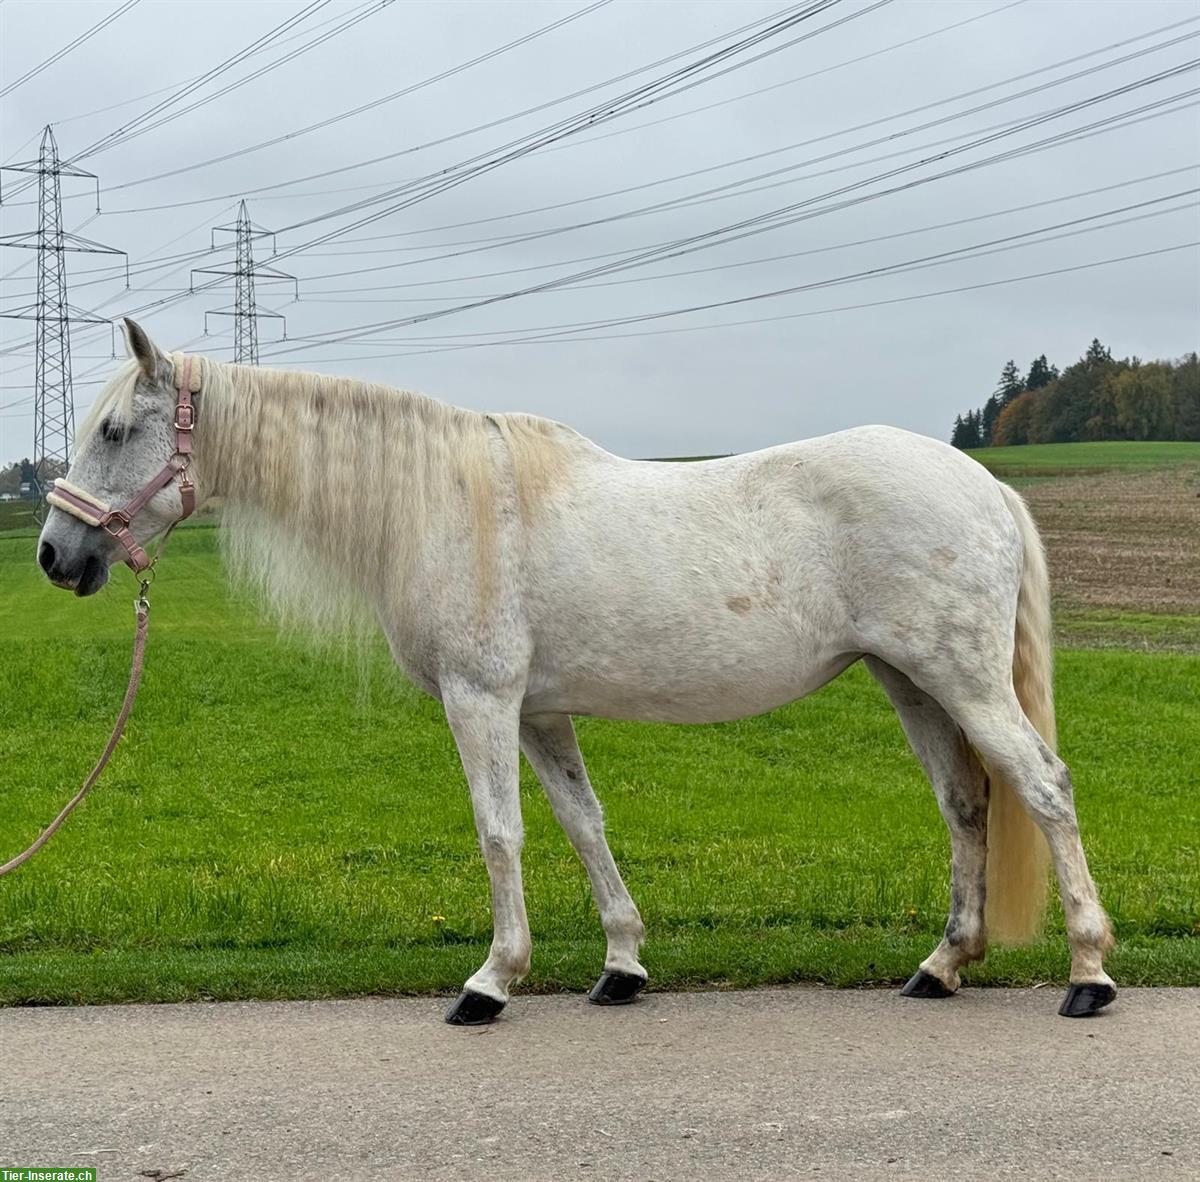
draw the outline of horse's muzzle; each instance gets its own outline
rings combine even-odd
[[[51,582],[59,588],[73,591],[77,596],[84,597],[96,593],[108,581],[108,564],[96,555],[90,554],[68,561],[59,553],[50,541],[41,541],[38,550],[38,563]]]

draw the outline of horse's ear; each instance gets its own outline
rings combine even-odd
[[[130,356],[138,362],[145,376],[152,381],[156,378],[157,365],[161,355],[144,330],[131,318],[126,317],[123,321],[126,335],[126,341]]]

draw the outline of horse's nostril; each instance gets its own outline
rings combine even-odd
[[[54,548],[49,542],[42,542],[39,547],[38,554],[38,562],[44,572],[49,573],[53,566],[55,561],[56,555]]]

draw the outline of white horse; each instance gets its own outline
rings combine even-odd
[[[454,1024],[494,1019],[530,965],[531,943],[522,888],[518,760],[523,750],[589,875],[608,942],[604,972],[589,998],[604,1005],[631,1001],[647,980],[639,955],[644,926],[614,862],[572,725],[571,715],[700,723],[751,716],[807,695],[862,659],[887,692],[932,783],[952,840],[951,903],[944,938],[903,989],[908,996],[945,997],[957,990],[961,966],[984,955],[987,934],[1010,941],[1032,937],[1044,912],[1046,842],[1057,872],[1071,953],[1071,987],[1059,1012],[1072,1016],[1095,1012],[1116,996],[1101,961],[1113,940],[1080,844],[1069,771],[1055,753],[1048,577],[1038,533],[1020,497],[971,459],[942,443],[887,426],[865,427],[702,464],[634,462],[611,455],[567,427],[537,417],[458,410],[412,393],[351,380],[236,366],[196,357],[191,381],[196,407],[192,475],[199,500],[220,496],[234,577],[254,576],[280,612],[321,631],[366,618],[377,621],[407,677],[441,701],[461,755],[491,886],[494,930],[490,953],[446,1016]],[[173,414],[183,358],[161,354],[137,325],[127,321],[132,359],[105,388],[84,426],[68,484],[119,505],[163,466],[174,448]],[[125,553],[109,534],[56,507],[39,537],[38,561],[53,582],[82,596],[96,592]],[[180,493],[173,483],[156,494],[132,528],[142,545],[181,515]]]

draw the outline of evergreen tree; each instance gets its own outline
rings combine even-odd
[[[1113,358],[1109,349],[1101,344],[1098,338],[1093,338],[1083,359],[1086,364],[1092,365],[1112,362]]]
[[[1049,384],[1059,376],[1057,368],[1048,364],[1046,356],[1042,354],[1032,362],[1027,376],[1025,380],[1025,390],[1037,390]]]
[[[1005,404],[999,391],[990,396],[983,408],[980,427],[981,445],[987,447],[992,446],[994,427]]]
[[[1001,409],[1018,396],[1027,388],[1014,361],[1010,359],[1003,368],[997,390],[997,394],[1000,401]]]
[[[965,433],[966,427],[962,415],[960,414],[955,417],[950,443],[953,447],[963,449],[967,446]]]

